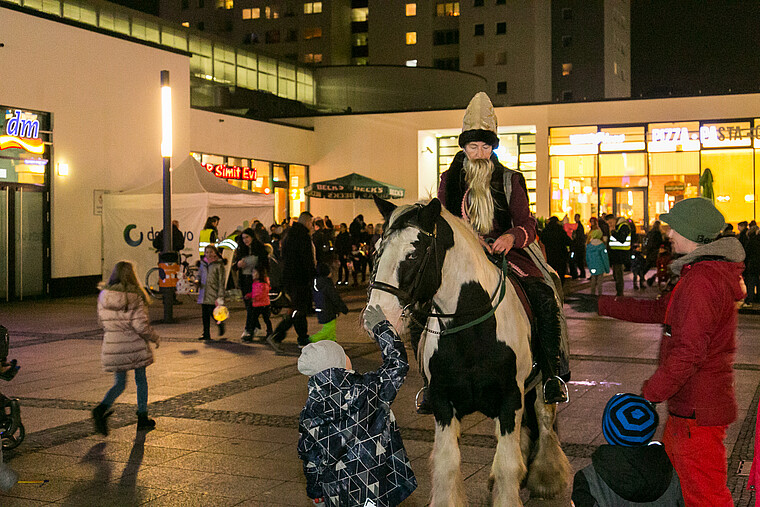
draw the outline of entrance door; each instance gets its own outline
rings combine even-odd
[[[49,249],[46,238],[46,228],[45,193],[43,189],[30,186],[14,186],[9,185],[0,187],[0,301],[21,300],[31,297],[48,294],[49,270]]]
[[[599,215],[612,213],[616,216],[632,219],[638,230],[645,230],[645,224],[649,224],[648,215],[648,195],[646,187],[619,187],[615,188],[599,188]]]

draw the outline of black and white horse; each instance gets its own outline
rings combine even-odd
[[[380,306],[389,320],[403,330],[411,308],[429,308],[420,323],[425,326],[418,346],[417,359],[429,382],[428,395],[433,407],[436,427],[432,456],[432,506],[460,506],[466,503],[460,468],[459,438],[462,417],[478,411],[495,420],[496,449],[489,480],[494,506],[521,506],[519,491],[524,483],[534,496],[552,498],[567,491],[572,471],[554,429],[556,405],[544,405],[542,395],[536,396],[535,388],[525,389],[525,383],[532,370],[531,323],[515,289],[483,252],[476,235],[468,224],[443,209],[436,198],[425,204],[399,207],[377,198],[376,203],[386,222],[385,232],[378,248],[368,304]]]

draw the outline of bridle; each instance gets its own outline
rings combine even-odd
[[[436,267],[435,271],[437,278],[435,286],[439,287],[442,280],[442,267],[439,262],[438,247],[438,226],[436,222],[432,233],[426,231],[416,224],[411,223],[406,226],[415,228],[422,234],[431,239],[430,244],[427,246],[418,270],[409,288],[405,290],[393,285],[376,280],[377,269],[380,259],[380,252],[376,258],[368,290],[368,301],[372,290],[377,289],[391,294],[398,299],[402,307],[402,318],[412,319],[421,329],[427,327],[417,319],[426,320],[432,317],[439,319],[440,332],[427,329],[427,331],[442,335],[453,334],[481,323],[492,316],[505,296],[508,264],[505,256],[502,261],[502,266],[499,286],[488,302],[488,308],[469,310],[458,313],[443,313],[438,305],[432,299],[434,295],[422,302],[419,292],[422,278],[432,257],[435,261]],[[482,315],[462,325],[452,328],[445,329],[440,320],[470,313]],[[384,235],[388,235],[393,228],[389,228]],[[494,305],[497,294],[499,298]]]

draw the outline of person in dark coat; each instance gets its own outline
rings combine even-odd
[[[398,505],[416,489],[417,483],[403,444],[396,420],[390,407],[403,383],[409,368],[405,346],[378,306],[366,308],[364,315],[365,328],[370,332],[380,347],[383,360],[382,366],[377,371],[361,374],[353,371],[350,359],[336,342],[325,340],[305,346],[298,361],[298,370],[308,377],[308,399],[300,415],[298,453],[303,463],[307,495],[317,503],[323,503],[327,506],[365,506],[388,507]]]
[[[748,229],[747,240],[744,248],[746,257],[745,264],[744,278],[747,290],[747,295],[745,299],[745,305],[760,303],[760,230],[756,224]]]
[[[277,352],[281,352],[280,344],[285,338],[287,332],[291,326],[295,328],[298,338],[298,346],[304,346],[310,343],[306,318],[311,308],[312,302],[310,286],[316,274],[315,249],[310,237],[312,226],[312,215],[307,210],[300,214],[297,222],[291,227],[282,242],[282,285],[291,302],[293,312],[287,314],[275,329],[273,334],[266,338],[267,343]]]
[[[314,232],[312,235],[312,242],[314,243],[317,263],[323,262],[328,263],[332,261],[333,247],[330,233],[326,228],[323,219],[319,218],[314,220]]]
[[[336,341],[336,322],[338,313],[348,314],[348,308],[335,288],[330,277],[330,268],[328,264],[322,262],[317,264],[317,275],[312,286],[312,296],[317,314],[318,322],[323,325],[321,329],[309,337],[312,343],[325,339],[329,340]]]
[[[551,216],[544,229],[540,234],[540,238],[545,247],[548,264],[556,271],[560,279],[564,282],[564,278],[566,273],[569,260],[569,254],[568,249],[573,244],[556,216]]]
[[[619,297],[623,296],[624,290],[624,271],[626,263],[630,260],[630,253],[632,241],[632,235],[630,226],[627,220],[622,217],[616,219],[615,215],[608,214],[606,219],[609,230],[608,253],[615,283],[616,291],[616,295]]]
[[[352,252],[352,243],[350,234],[345,223],[341,223],[339,227],[339,232],[336,237],[335,242],[335,251],[339,261],[338,278],[337,285],[349,285],[349,269],[348,264],[351,260]]]
[[[580,278],[586,279],[585,260],[585,256],[586,234],[581,219],[580,214],[575,214],[574,218],[576,226],[573,230],[571,238],[572,242],[570,264],[570,273],[573,279]]]
[[[652,225],[646,236],[644,246],[644,253],[646,260],[646,271],[656,267],[660,248],[664,241],[661,229],[661,224],[659,220],[656,220]],[[655,272],[647,281],[648,286],[652,286],[657,274],[656,269]]]
[[[615,507],[624,505],[645,504],[666,507],[683,507],[684,503],[679,480],[663,446],[658,442],[650,442],[658,426],[659,417],[653,404],[640,396],[628,393],[614,395],[605,406],[602,424],[603,434],[608,444],[599,446],[592,455],[592,463],[576,473],[573,486],[572,499],[575,507]]]
[[[184,234],[178,229],[179,222],[176,220],[172,220],[172,251],[178,252],[184,249],[185,243]],[[157,251],[162,252],[163,250],[163,228],[155,234],[152,245]]]

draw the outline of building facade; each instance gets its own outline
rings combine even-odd
[[[502,105],[626,97],[630,95],[630,0],[574,0],[552,1],[476,0],[456,1],[434,0],[328,0],[318,1],[286,0],[275,2],[268,0],[161,0],[160,9],[161,18],[228,38],[233,43],[253,47],[265,47],[267,52],[299,62],[318,65],[391,65],[459,70],[480,75],[488,81],[485,87],[495,105]]]
[[[245,180],[218,176],[250,191],[279,192],[281,213],[292,215],[305,209],[338,222],[348,222],[361,212],[370,224],[382,220],[371,200],[302,199],[301,191],[307,184],[355,172],[405,188],[406,196],[396,203],[410,203],[436,195],[439,176],[456,152],[464,109],[368,114],[348,114],[292,119],[298,127],[259,121],[191,107],[192,53],[169,49],[132,37],[120,36],[54,15],[4,2],[0,4],[0,24],[6,28],[3,39],[4,73],[14,78],[0,80],[0,144],[0,209],[4,210],[0,224],[0,301],[92,292],[103,275],[103,245],[126,238],[104,236],[102,195],[143,187],[162,178],[160,71],[170,70],[173,97],[174,159],[177,164],[193,153],[204,164],[256,169],[256,178]],[[710,192],[731,223],[760,217],[760,94],[645,100],[623,100],[502,107],[496,109],[502,146],[498,154],[506,165],[524,172],[537,216],[581,214],[584,220],[606,211],[626,215],[645,227],[680,199]],[[58,0],[59,12],[65,12],[70,0]]]

